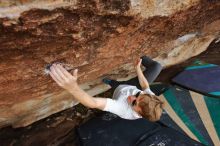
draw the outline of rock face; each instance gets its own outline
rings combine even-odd
[[[219,38],[220,30],[220,2],[217,0],[187,0],[183,1],[179,0],[166,1],[154,0],[142,0],[138,1],[134,0],[71,0],[67,1],[63,0],[42,0],[34,1],[20,0],[8,1],[0,0],[0,110],[0,127],[11,125],[15,127],[25,126],[52,114],[70,107],[76,104],[72,96],[61,89],[55,83],[45,72],[46,65],[53,62],[61,62],[71,68],[79,68],[79,82],[85,90],[92,95],[97,94],[109,88],[99,83],[104,76],[109,76],[116,79],[123,79],[132,77],[134,73],[132,65],[132,62],[142,55],[147,55],[159,61],[165,66],[176,64],[200,53],[204,51],[212,41]]]

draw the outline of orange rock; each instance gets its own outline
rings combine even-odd
[[[26,0],[14,4],[8,3],[6,4],[0,0],[0,109],[0,127],[11,125],[14,127],[20,127],[25,126],[50,115],[73,106],[76,104],[72,96],[61,89],[56,84],[44,71],[47,64],[58,61],[75,68],[79,68],[79,81],[82,85],[82,88],[86,90],[92,95],[97,94],[108,88],[99,83],[102,76],[111,76],[118,79],[131,77],[134,73],[131,63],[144,54],[154,58],[158,58],[165,66],[186,60],[190,57],[198,54],[205,50],[210,43],[216,38],[220,28],[216,26],[220,17],[220,1],[199,0],[191,1],[165,1],[161,3],[157,0],[152,0],[147,3],[144,1],[127,0],[123,1],[113,0],[104,2],[98,0],[88,1],[66,2],[58,0],[39,1],[38,4],[34,1],[27,2]],[[191,33],[197,33],[189,38],[184,36],[184,41],[179,41],[178,38]],[[211,26],[215,26],[215,31],[209,31]],[[190,46],[195,50],[190,52]],[[202,47],[192,47],[197,45]],[[187,55],[182,54],[187,51]]]

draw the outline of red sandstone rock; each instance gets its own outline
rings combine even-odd
[[[178,1],[162,2],[160,4],[158,0],[140,1],[128,0],[122,1],[118,0],[98,1],[99,0],[88,1],[84,0],[65,2],[59,0],[53,1],[15,1],[16,4],[0,2],[0,42],[0,127],[10,125],[16,127],[25,126],[50,115],[57,112],[73,106],[75,102],[70,94],[58,87],[54,81],[49,76],[45,75],[45,68],[47,64],[58,61],[70,66],[70,68],[79,68],[79,81],[84,89],[93,95],[99,93],[96,89],[100,83],[100,77],[114,73],[112,77],[117,78],[126,77],[133,74],[132,68],[129,64],[139,57],[144,54],[157,59],[166,66],[167,65],[178,63],[205,50],[214,39],[219,37],[220,27],[220,2],[216,1],[203,0],[187,1],[182,2]],[[20,3],[24,7],[17,9]]]

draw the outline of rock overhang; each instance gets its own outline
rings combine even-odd
[[[19,1],[12,5],[9,4],[1,5],[0,19],[0,81],[1,85],[0,92],[0,103],[1,107],[0,114],[0,126],[12,125],[15,127],[25,126],[45,117],[74,105],[75,103],[71,95],[59,88],[44,72],[46,65],[55,61],[60,61],[73,68],[79,68],[79,81],[85,90],[92,95],[94,95],[108,88],[100,83],[103,76],[110,76],[116,79],[126,79],[132,77],[134,73],[132,66],[132,62],[142,55],[147,55],[158,60],[165,66],[176,64],[200,53],[205,50],[214,39],[219,38],[219,33],[220,3],[217,1],[201,0],[187,1],[172,1],[162,2],[158,0],[141,1],[125,0],[127,1],[111,0],[96,0],[92,1],[78,0],[73,0],[68,2],[60,0],[52,1]],[[21,8],[17,11],[16,6]]]

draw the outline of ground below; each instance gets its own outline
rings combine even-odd
[[[5,127],[0,130],[0,145],[5,146],[36,146],[34,145],[49,146],[51,145],[56,146],[73,146],[78,145],[76,136],[74,131],[77,126],[95,115],[100,112],[96,110],[90,110],[79,104],[79,105],[69,109],[53,115],[47,118],[37,122],[27,127],[14,129],[10,127]],[[220,43],[213,42],[205,52],[182,63],[168,68],[163,70],[157,80],[158,81],[163,82],[170,83],[170,79],[183,69],[186,66],[190,64],[195,60],[198,59],[211,63],[218,64],[220,65]],[[100,95],[102,96],[109,97],[112,95],[112,91],[108,91]]]

